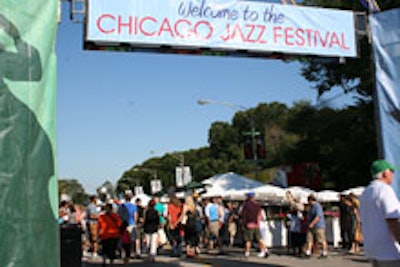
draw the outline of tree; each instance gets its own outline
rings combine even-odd
[[[339,60],[323,60],[313,57],[300,59],[303,65],[301,74],[312,83],[320,96],[333,88],[338,87],[342,89],[344,93],[356,93],[359,101],[371,100],[373,98],[364,98],[373,96],[373,77],[371,61],[371,46],[367,36],[358,36],[359,57],[355,58],[347,58],[345,64],[339,64]],[[317,6],[329,8],[335,8],[363,12],[367,11],[360,1],[323,0],[304,0],[301,4],[308,6]],[[388,0],[379,2],[381,10],[385,10],[400,7],[400,0]]]
[[[74,203],[79,204],[84,204],[88,200],[88,196],[81,184],[79,183],[77,179],[61,179],[58,181],[58,185],[59,199],[62,194],[68,195]]]

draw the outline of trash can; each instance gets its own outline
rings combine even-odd
[[[77,224],[64,224],[60,226],[60,245],[61,267],[80,267],[82,263],[82,236],[81,238],[82,231],[81,226]]]

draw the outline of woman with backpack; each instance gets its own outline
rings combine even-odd
[[[158,230],[160,226],[160,219],[159,214],[155,209],[154,207],[156,203],[154,199],[153,199],[149,201],[148,206],[145,210],[144,213],[144,217],[143,228],[145,235],[146,243],[149,249],[148,261],[153,262],[155,261],[155,257],[157,253],[158,241]]]

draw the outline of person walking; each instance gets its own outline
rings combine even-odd
[[[269,253],[267,248],[262,239],[260,228],[260,223],[262,216],[262,208],[260,204],[254,199],[255,193],[250,191],[247,195],[247,199],[243,205],[241,213],[244,231],[245,251],[245,257],[249,257],[252,244],[253,240],[254,241],[258,242],[260,252],[257,257],[268,257]]]
[[[127,223],[127,230],[132,241],[136,241],[137,237],[137,232],[136,228],[138,220],[138,210],[137,206],[133,203],[131,201],[133,196],[131,191],[127,191],[126,193],[125,191],[125,199],[124,203],[121,203],[118,208],[118,214],[120,214],[120,217],[123,218],[124,223]],[[135,246],[136,254],[136,258],[140,258],[141,250],[140,252],[140,247]]]
[[[393,180],[394,172],[397,168],[385,160],[380,159],[373,162],[370,171],[374,179],[370,184],[363,192],[360,198],[360,215],[362,232],[364,237],[364,250],[365,254],[371,261],[373,267],[396,267],[400,266],[400,203],[391,185]]]
[[[144,212],[143,221],[143,230],[145,234],[146,243],[148,247],[149,251],[148,256],[148,261],[153,262],[155,261],[155,257],[157,253],[158,241],[158,230],[160,226],[160,218],[159,213],[154,209],[156,202],[153,198],[152,200],[150,200],[147,207]]]
[[[351,204],[352,229],[352,245],[350,250],[349,251],[350,254],[356,254],[360,252],[360,244],[362,243],[363,239],[361,230],[361,226],[359,212],[359,201],[357,197],[352,193],[350,193],[348,197]]]
[[[214,243],[217,243],[218,247],[221,253],[222,247],[222,243],[219,235],[220,225],[220,220],[221,216],[218,203],[218,199],[217,197],[213,197],[211,202],[208,202],[204,209],[204,213],[206,218],[207,226],[207,233],[209,234],[208,239],[208,248],[210,253],[214,248]]]
[[[90,202],[87,206],[86,208],[87,220],[87,227],[90,245],[90,250],[92,253],[92,258],[94,258],[98,257],[98,219],[100,212],[99,208],[97,205],[97,201],[98,199],[96,195],[92,195],[91,197],[90,195]]]
[[[328,248],[326,238],[326,224],[323,211],[321,204],[317,202],[316,197],[312,194],[308,196],[308,202],[310,206],[308,213],[308,226],[309,230],[307,234],[307,245],[306,256],[311,258],[311,254],[314,243],[315,239],[317,243],[322,246],[322,250],[320,258],[326,258],[328,254]]]
[[[181,215],[179,219],[183,225],[184,231],[184,235],[186,247],[186,256],[191,257],[195,257],[197,253],[199,244],[199,234],[196,230],[196,223],[197,217],[196,206],[192,196],[186,196]]]
[[[341,193],[340,198],[339,208],[340,210],[340,226],[341,240],[341,244],[342,248],[346,250],[350,250],[352,242],[352,234],[351,211],[350,202],[347,195]]]
[[[176,257],[180,257],[182,254],[182,237],[181,235],[182,225],[179,219],[181,215],[182,211],[182,206],[183,206],[180,200],[174,195],[173,195],[171,196],[170,197],[170,202],[168,205],[168,223],[170,243],[172,250],[172,256]]]
[[[121,236],[120,232],[120,228],[122,224],[121,220],[118,214],[113,212],[113,207],[111,203],[107,203],[104,208],[104,212],[99,215],[98,220],[98,229],[99,237],[101,241],[101,245],[103,253],[103,266],[106,266],[106,258],[110,259],[110,267],[113,267],[113,262],[116,257],[116,252],[118,245],[119,240]]]

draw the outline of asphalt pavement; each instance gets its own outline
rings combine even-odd
[[[240,266],[253,267],[303,267],[301,266],[314,267],[320,266],[327,267],[370,267],[371,265],[362,253],[358,255],[354,255],[348,254],[344,251],[337,249],[330,249],[328,258],[320,259],[318,255],[314,255],[310,258],[302,258],[288,254],[286,248],[276,248],[270,249],[271,255],[267,258],[257,258],[257,251],[253,251],[250,257],[245,258],[243,254],[243,249],[235,247],[236,248],[226,248],[221,256],[213,253],[205,253],[194,259],[184,257],[178,258],[169,256],[168,251],[161,252],[161,255],[157,255],[155,262],[148,262],[144,256],[143,259],[132,259],[129,263],[124,265],[120,259],[115,260],[114,266],[121,266],[132,267],[136,266],[151,267],[153,266],[164,267],[236,267]],[[82,267],[102,267],[102,258],[93,259],[87,258],[83,258]]]

